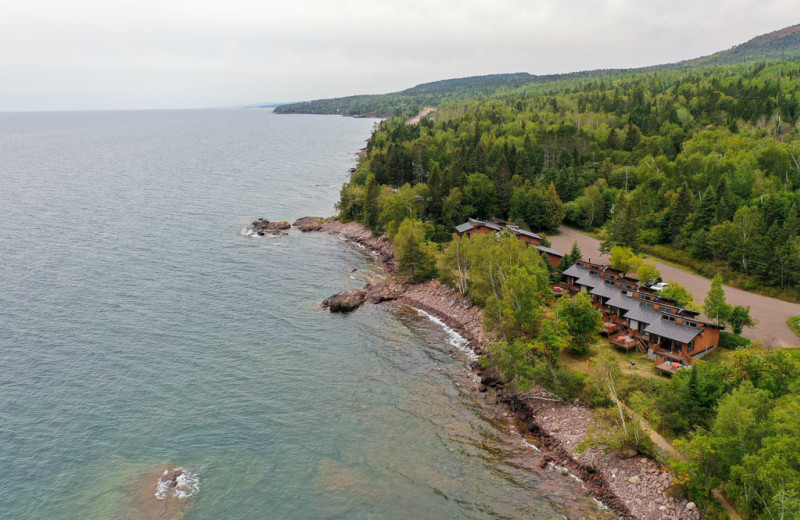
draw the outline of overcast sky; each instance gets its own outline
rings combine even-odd
[[[800,3],[796,0],[228,0],[68,0],[7,0],[0,13],[0,110],[57,110],[209,107],[304,100],[368,93],[385,93],[440,79],[507,72],[556,73],[599,68],[626,68],[673,62],[721,51],[758,35],[800,23]]]

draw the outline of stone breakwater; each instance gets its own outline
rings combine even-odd
[[[480,375],[480,384],[474,383],[473,391],[494,393],[497,404],[502,404],[514,413],[519,434],[532,441],[546,455],[541,464],[554,470],[566,469],[581,479],[588,494],[619,514],[621,518],[643,520],[697,520],[701,517],[694,504],[682,498],[673,498],[667,493],[674,476],[658,463],[644,455],[625,456],[597,447],[591,447],[578,453],[574,449],[587,438],[587,432],[597,428],[591,409],[586,404],[564,402],[541,388],[522,394],[505,387],[496,372],[482,369],[475,361],[471,366]],[[476,355],[484,355],[491,337],[483,328],[483,311],[451,288],[435,280],[419,284],[404,283],[397,273],[397,263],[391,242],[374,237],[370,231],[360,224],[316,219],[308,230],[327,232],[359,245],[380,262],[389,276],[365,287],[365,300],[375,303],[397,300],[422,310],[438,318],[465,338]]]

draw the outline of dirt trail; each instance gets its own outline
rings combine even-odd
[[[800,340],[787,325],[789,317],[800,316],[800,305],[787,302],[751,293],[732,287],[724,286],[727,302],[734,305],[751,305],[751,315],[760,322],[756,327],[744,329],[743,335],[751,339],[760,340],[766,345],[785,347],[800,347]],[[584,259],[600,262],[610,263],[610,259],[599,252],[599,241],[576,230],[560,226],[561,235],[548,237],[554,248],[563,252],[568,252],[574,242],[577,242],[583,254]],[[711,280],[669,265],[655,261],[664,281],[675,281],[688,288],[694,296],[695,301],[701,304],[710,288]]]
[[[419,114],[409,119],[406,123],[406,125],[414,125],[419,124],[420,120],[424,117],[435,111],[437,107],[425,107]]]
[[[651,428],[647,422],[640,417],[624,403],[620,403],[625,409],[640,425],[650,438],[656,445],[660,449],[671,457],[684,459],[683,455],[678,452],[665,438]],[[724,495],[719,487],[711,491],[713,497],[722,505],[729,517],[729,520],[743,520],[736,509]]]

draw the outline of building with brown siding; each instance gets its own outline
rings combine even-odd
[[[584,261],[579,261],[563,272],[567,284],[575,289],[590,294],[594,303],[603,313],[608,331],[615,331],[610,336],[611,344],[626,351],[637,348],[655,359],[656,368],[670,375],[682,367],[692,365],[695,356],[701,355],[718,345],[721,327],[700,320],[698,312],[678,307],[674,301],[660,296],[657,292],[639,285],[638,280],[608,266]]]
[[[535,247],[554,267],[558,265],[563,257],[563,254],[553,249],[541,245],[542,239],[540,235],[529,231],[523,230],[517,226],[509,225],[503,220],[493,218],[488,221],[484,221],[475,219],[469,219],[466,223],[456,226],[456,231],[459,236],[465,236],[469,237],[476,234],[497,233],[506,230],[513,236],[525,242],[527,245]]]

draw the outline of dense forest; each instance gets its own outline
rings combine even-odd
[[[431,239],[446,241],[455,226],[470,217],[481,218],[492,216],[508,219],[536,231],[552,230],[563,222],[583,229],[604,228],[607,244],[634,248],[661,245],[684,252],[699,261],[726,263],[729,269],[752,276],[763,284],[790,288],[800,284],[800,136],[797,125],[800,114],[800,60],[707,68],[615,74],[602,79],[560,81],[531,85],[486,99],[445,104],[418,125],[407,125],[401,117],[382,121],[367,145],[367,155],[350,182],[343,187],[339,208],[345,218],[362,220],[374,228],[396,228],[403,216],[420,217],[432,223]]]
[[[437,276],[484,308],[486,325],[496,338],[482,362],[495,367],[509,386],[524,391],[537,384],[559,396],[591,403],[606,432],[592,440],[611,449],[630,448],[656,456],[649,438],[618,404],[621,400],[674,443],[685,457],[669,461],[677,475],[669,491],[695,500],[706,518],[724,518],[710,493],[720,486],[748,519],[800,518],[800,365],[788,351],[752,345],[738,336],[723,333],[729,352],[717,363],[698,360],[691,370],[680,370],[668,381],[622,371],[607,349],[596,350],[600,318],[585,295],[556,299],[549,285],[580,253],[576,246],[557,267],[505,233],[453,239],[454,226],[471,218],[501,217],[535,231],[551,231],[563,223],[600,233],[610,253],[649,250],[690,259],[727,276],[742,273],[752,284],[797,290],[800,283],[800,59],[781,59],[730,65],[677,67],[566,76],[468,99],[439,103],[436,111],[412,125],[402,116],[379,123],[355,172],[342,189],[337,207],[343,220],[357,220],[394,241],[400,272],[417,281]],[[703,307],[711,320],[725,305],[720,276],[715,278]],[[589,369],[568,369],[562,360],[575,355]],[[760,41],[768,54],[776,52],[775,38]]]
[[[657,65],[632,69],[603,69],[544,75],[533,75],[526,73],[499,74],[451,79],[422,84],[395,93],[370,95],[357,95],[340,98],[324,99],[280,105],[275,109],[276,113],[334,114],[352,116],[409,117],[420,111],[422,107],[479,99],[513,91],[527,85],[543,85],[572,80],[604,79],[622,73],[636,73],[675,69],[684,70],[712,65],[734,64],[769,59],[783,59],[800,56],[800,24],[754,38],[745,43],[712,55],[676,63]]]

